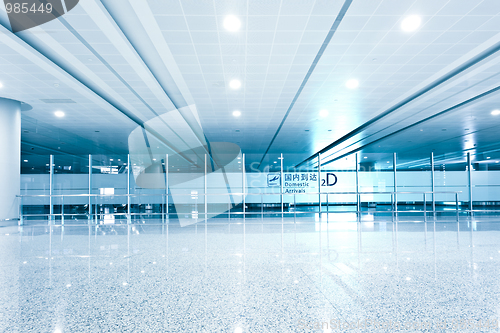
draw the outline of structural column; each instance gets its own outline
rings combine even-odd
[[[19,205],[17,195],[20,195],[20,170],[21,150],[20,146],[21,136],[21,102],[3,98],[0,98],[0,192],[0,220],[13,219],[19,218]]]

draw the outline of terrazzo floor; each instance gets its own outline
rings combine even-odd
[[[162,225],[147,224],[86,226],[6,225],[0,228],[0,332],[368,332],[499,332],[500,302],[500,220],[484,217],[471,222],[463,218],[459,225],[455,222],[394,222],[390,221],[348,222],[301,217],[297,219],[268,218],[263,220],[215,219],[182,228],[175,221]]]

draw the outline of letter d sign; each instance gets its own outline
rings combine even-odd
[[[327,173],[327,186],[334,186],[337,182],[337,178],[335,174],[331,173]]]

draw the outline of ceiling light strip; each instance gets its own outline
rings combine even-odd
[[[471,103],[487,97],[491,94],[500,91],[500,85],[490,90],[475,96],[465,101],[455,105],[440,112],[405,127],[385,136],[353,150],[340,156],[334,158],[322,163],[322,165],[328,164],[352,154],[360,151],[374,144],[407,130],[438,117],[444,115],[449,112],[454,111],[467,105]]]
[[[382,132],[387,130],[394,125],[407,119],[407,118],[401,120],[396,123],[389,125],[366,136],[360,138],[356,141],[349,144],[333,152],[329,152],[325,159],[334,155],[353,146],[374,136]],[[457,92],[450,97],[456,96],[461,94],[467,90],[477,86],[483,82],[491,79],[500,74],[495,73],[481,81],[467,87]],[[420,110],[418,113],[428,110],[434,107],[443,101],[439,101]],[[316,159],[311,161],[314,166]]]
[[[154,115],[159,116],[159,115],[123,78],[86,40],[63,18],[61,16],[59,19],[64,26],[98,59],[112,73],[138,98]],[[163,143],[177,153],[184,159],[189,163],[194,164],[196,163],[190,159],[186,156],[183,156],[182,152],[179,151],[170,143],[162,136],[151,128],[147,126],[141,121],[137,124],[142,127],[157,138],[161,142]],[[168,124],[164,123],[167,127],[171,129],[176,136],[187,145],[187,144],[181,136],[171,128]],[[119,110],[123,112],[121,108],[116,108]],[[127,114],[131,112],[127,112]]]
[[[293,107],[300,95],[308,81],[317,64],[321,58],[326,48],[329,44],[338,27],[342,21],[353,0],[346,0],[343,5],[338,14],[335,20],[319,50],[309,69],[300,86],[284,116],[279,126],[261,159],[257,168],[261,168],[260,167],[264,159],[282,128]]]
[[[334,147],[358,134],[371,125],[404,106],[432,90],[438,86],[470,68],[490,56],[494,54],[500,50],[500,41],[479,54],[433,82],[390,108],[371,119],[332,143],[295,166],[298,167],[316,158],[319,154],[323,154]]]
[[[103,0],[102,5],[129,44],[134,50],[172,104],[178,109],[180,114],[191,129],[201,146],[205,147],[208,141],[203,133],[198,115],[188,112],[184,112],[184,107],[195,103],[186,85],[167,44],[166,43],[154,16],[149,6],[140,5],[131,3],[135,15],[138,21],[145,27],[144,31],[148,36],[150,40],[158,40],[160,45],[151,44],[156,50],[160,60],[159,63],[164,65],[164,68],[161,72],[161,79],[155,72],[154,67],[159,71],[158,66],[154,66],[154,52],[141,52],[141,44],[144,48],[145,41],[137,39],[136,34],[132,34],[130,23],[131,18],[127,16],[125,21],[120,15],[117,15],[115,3]],[[120,3],[120,10],[124,10],[123,5]],[[213,164],[213,157],[209,154],[210,158]],[[168,62],[169,68],[165,66]],[[172,69],[175,73],[170,73]],[[169,125],[164,122],[167,127]]]

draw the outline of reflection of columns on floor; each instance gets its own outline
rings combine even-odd
[[[0,98],[0,191],[0,220],[11,219],[15,219],[19,217],[19,207],[16,195],[20,195],[20,162],[21,116],[21,102]]]

